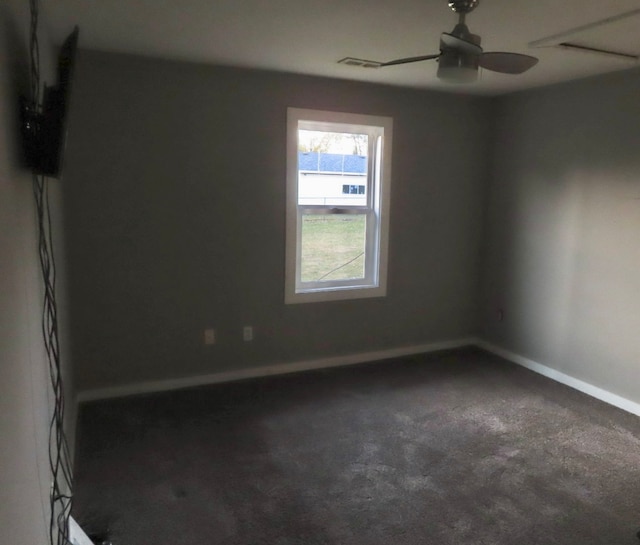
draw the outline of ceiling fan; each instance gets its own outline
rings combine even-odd
[[[449,0],[448,5],[459,16],[458,23],[450,33],[442,33],[440,40],[440,52],[435,54],[403,58],[385,62],[367,61],[348,57],[338,62],[343,64],[359,66],[370,68],[379,68],[436,59],[438,63],[437,77],[444,81],[456,83],[470,83],[477,79],[479,67],[492,71],[507,74],[521,74],[538,64],[538,59],[532,56],[515,53],[503,52],[484,52],[480,45],[481,37],[470,32],[466,24],[466,15],[475,9],[478,5],[480,0]]]

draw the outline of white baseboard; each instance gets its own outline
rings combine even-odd
[[[417,354],[427,353],[473,345],[589,395],[609,404],[636,415],[640,416],[640,404],[568,375],[547,366],[498,346],[477,338],[464,338],[453,340],[338,356],[304,361],[276,364],[189,377],[142,382],[118,386],[80,391],[77,396],[77,403],[142,394],[159,392],[246,379],[299,372],[309,370],[345,366]]]
[[[640,404],[588,383],[565,374],[552,368],[488,342],[480,340],[475,343],[478,347],[554,380],[628,412],[640,416]]]
[[[296,362],[284,363],[182,378],[142,382],[118,386],[80,391],[77,396],[77,403],[134,395],[159,392],[259,377],[292,373],[309,370],[345,366],[404,356],[438,351],[463,347],[477,344],[477,338],[463,338],[453,340],[374,351]]]

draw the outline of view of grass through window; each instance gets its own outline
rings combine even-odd
[[[301,280],[305,282],[344,280],[364,277],[364,264],[366,221],[365,215],[304,215],[302,219],[301,258]]]

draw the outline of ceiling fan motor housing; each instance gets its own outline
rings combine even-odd
[[[480,46],[481,42],[481,38],[479,35],[473,34],[470,32],[466,24],[460,23],[453,28],[450,34],[475,45]]]

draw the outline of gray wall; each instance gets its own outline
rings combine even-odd
[[[78,65],[71,124],[65,190],[72,316],[78,388],[83,389],[199,374],[460,338],[476,333],[480,243],[490,111],[488,100],[297,76],[186,64],[83,51]],[[394,117],[393,177],[388,297],[378,299],[284,306],[285,194],[285,127],[287,106],[387,115]],[[217,329],[218,344],[204,348],[201,336],[206,325]],[[242,343],[242,325],[255,326],[255,341]]]
[[[18,93],[28,91],[28,56],[26,46],[26,30],[28,26],[28,2],[10,0],[0,5],[0,530],[0,544],[31,543],[46,543],[49,523],[48,501],[50,477],[48,462],[48,427],[51,410],[48,368],[41,333],[42,290],[38,259],[36,226],[30,173],[21,167],[18,158],[17,117]],[[60,258],[58,293],[61,305],[62,352],[64,356],[68,350],[64,312],[64,265],[63,248],[58,244],[57,253]],[[51,199],[54,228],[61,235],[61,194],[58,183],[51,185]],[[40,34],[40,40],[43,75],[51,82],[51,51],[45,35]],[[74,422],[73,405],[68,403],[69,422]],[[67,398],[74,399],[74,393],[69,388]],[[73,436],[73,426],[66,430]]]
[[[636,402],[640,402],[640,241],[640,71],[635,70],[507,97],[498,103],[495,160],[488,211],[488,224],[483,299],[483,337],[499,345]],[[500,322],[496,313],[502,307],[506,318]]]

